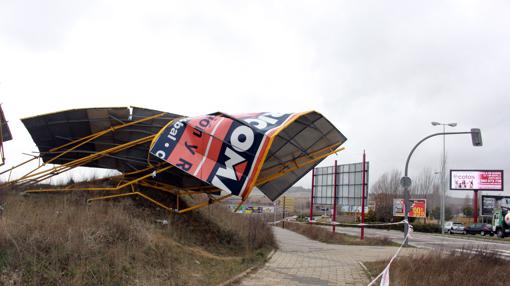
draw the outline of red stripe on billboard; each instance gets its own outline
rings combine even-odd
[[[232,120],[227,118],[217,117],[222,119],[211,131],[212,136],[208,136],[208,148],[207,153],[204,153],[203,160],[202,164],[199,169],[192,173],[195,176],[207,182],[207,180],[213,170],[215,166],[226,136],[232,124]]]
[[[272,142],[274,136],[303,113],[296,114],[255,113],[233,116],[225,115],[219,114],[182,119],[165,127],[151,146],[151,153],[165,160],[169,163],[200,179],[221,189],[243,197],[247,197],[255,184]]]

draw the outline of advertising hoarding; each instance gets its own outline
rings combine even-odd
[[[271,136],[285,127],[285,125],[301,115],[300,113],[279,114],[267,113],[254,113],[243,115],[234,115],[214,114],[203,116],[184,118],[173,121],[160,132],[151,146],[150,153],[205,182],[220,189],[245,198],[252,191],[266,155],[269,149]]]
[[[469,190],[492,191],[503,191],[503,170],[450,170],[450,190]]]
[[[335,170],[334,166],[322,167],[315,168],[313,181],[314,193],[313,201],[314,205],[332,205],[334,200],[334,190],[336,189],[336,195],[338,208],[344,212],[357,212],[361,211],[362,203],[361,204],[363,181],[362,177],[363,173],[363,162],[357,163],[338,165],[336,171]],[[365,206],[367,206],[368,192],[369,162],[366,162],[365,167]],[[336,176],[336,187],[335,184],[335,174]]]
[[[506,196],[496,196],[482,195],[482,200],[481,215],[486,216],[492,216],[495,208],[498,208],[502,206],[506,207],[510,207],[510,197]]]
[[[426,216],[426,199],[410,199],[410,206],[409,217],[421,218],[425,218]],[[393,216],[404,217],[405,215],[405,208],[404,199],[400,198],[398,199],[394,199],[393,202]]]

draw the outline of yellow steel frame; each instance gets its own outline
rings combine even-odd
[[[26,193],[33,193],[56,192],[64,192],[76,190],[85,191],[117,191],[129,186],[136,184],[141,181],[145,179],[167,170],[174,167],[170,165],[163,168],[155,170],[150,173],[132,180],[122,184],[122,179],[116,187],[106,187],[100,188],[96,187],[90,188],[73,188],[55,189],[33,190],[27,190]],[[143,169],[146,170],[148,169]]]
[[[166,192],[175,194],[177,197],[177,207],[173,209],[141,192],[132,190],[131,192],[97,197],[87,200],[90,202],[100,200],[133,196],[139,196],[164,209],[179,214],[185,213],[196,209],[201,208],[220,201],[232,196],[231,194],[225,195],[219,198],[210,200],[181,210],[179,208],[179,202],[181,194],[201,194],[206,193],[217,192],[220,190],[212,186],[198,187],[183,189],[168,184],[147,180],[155,174],[152,172],[122,184],[121,180],[116,187],[92,188],[70,188],[58,189],[30,190],[26,192],[31,193],[58,192],[64,192],[77,190],[86,191],[118,191],[129,186],[139,185]],[[345,149],[343,147],[329,152],[328,147],[317,151],[282,163],[278,165],[265,170],[264,173],[271,169],[280,168],[280,171],[269,176],[257,179],[257,186],[276,179],[286,174],[304,166],[315,162],[332,154],[337,153]],[[156,174],[163,172],[174,166],[168,166],[156,169],[150,167],[106,179],[122,178],[128,175],[132,175],[150,171],[152,168]],[[242,200],[240,204],[236,207],[236,212],[245,201],[246,200]]]
[[[286,163],[290,164],[291,163],[295,165],[294,167],[290,167],[286,164],[281,164],[283,165],[285,169],[277,173],[270,175],[266,177],[260,178],[257,181],[257,185],[260,185],[276,179],[286,174],[302,167],[306,165],[313,164],[313,163],[330,155],[335,154],[345,149],[345,147],[341,147],[341,148],[331,151],[301,162],[298,160],[309,158],[309,155],[300,157],[290,161]]]
[[[33,174],[33,170],[22,177],[10,183],[17,184],[23,185],[28,183],[32,185],[55,176],[64,172],[91,162],[95,160],[99,159],[109,154],[113,154],[130,148],[151,141],[154,135],[150,135],[136,140],[107,149],[75,160],[64,164],[53,167],[51,169],[40,171]],[[39,169],[40,167],[35,168]]]
[[[49,150],[50,154],[56,152],[72,145],[72,147],[55,156],[11,183],[16,184],[23,183],[23,181],[27,182],[27,179],[37,177],[39,178],[32,183],[34,184],[47,179],[78,166],[83,165],[104,156],[104,155],[118,152],[146,142],[152,141],[153,135],[142,138],[93,154],[81,158],[65,164],[60,165],[44,171],[36,172],[36,171],[53,162],[57,159],[85,144],[86,144],[104,135],[117,130],[134,125],[160,117],[167,113],[160,113],[155,115],[147,117],[134,121],[115,126],[109,128],[72,141],[57,147]],[[24,162],[13,168],[16,168],[27,163],[37,157]]]
[[[106,178],[99,179],[94,181],[120,179],[115,187],[92,187],[86,188],[75,186],[57,189],[31,190],[25,192],[30,193],[66,192],[71,191],[90,191],[113,192],[120,191],[127,187],[132,187],[129,192],[108,195],[90,198],[88,202],[133,196],[138,196],[170,212],[181,214],[219,202],[232,196],[232,193],[214,198],[210,196],[213,193],[222,191],[213,186],[203,186],[183,188],[151,180],[154,175],[168,170],[174,167],[163,162],[153,167],[148,156],[146,168]],[[120,129],[163,116],[164,112],[135,121],[115,126],[67,143],[50,150],[49,153],[59,153],[39,166],[10,183],[20,185],[34,185],[59,174],[99,159],[107,155],[112,154],[149,142],[153,144],[156,134],[137,139],[63,164],[44,170],[40,170],[45,166],[52,163],[66,154],[106,134]],[[338,144],[334,144],[308,154],[301,156],[260,171],[259,177],[254,185],[260,185],[279,178],[290,172],[315,162],[337,152],[342,151],[344,147],[337,149]],[[134,189],[138,185],[173,194],[177,196],[176,208],[172,208],[140,191]],[[179,210],[180,197],[184,194],[190,196],[194,194],[207,194],[209,198],[207,201]],[[10,172],[15,169],[41,157],[36,156],[11,168]],[[237,207],[236,212],[247,199],[246,195]]]
[[[307,165],[312,164],[317,161],[327,157],[330,155],[335,154],[345,149],[345,147],[340,148],[331,150],[334,146],[338,146],[338,144],[333,144],[333,145],[326,147],[306,155],[301,156],[297,158],[281,163],[275,166],[269,168],[263,171],[263,173],[268,173],[268,170],[279,168],[280,170],[276,173],[257,179],[256,185],[261,185],[270,181],[280,178],[288,173]],[[244,204],[248,197],[244,197],[241,201],[236,207],[235,211],[238,211],[243,204]],[[289,167],[293,165],[293,167]]]
[[[172,208],[167,206],[160,202],[141,192],[132,190],[134,191],[126,193],[98,197],[89,199],[88,202],[92,202],[93,201],[110,199],[126,197],[131,196],[139,196],[162,208],[168,210],[166,211],[172,212],[178,214],[183,214],[193,210],[207,206],[221,201],[233,195],[230,194],[225,195],[216,199],[210,200],[181,210]]]
[[[132,196],[139,196],[166,210],[170,212],[174,212],[174,209],[173,209],[154,199],[138,191],[133,191],[131,192],[125,193],[112,195],[104,196],[93,198],[87,200],[89,203],[93,201],[110,199],[117,198]]]

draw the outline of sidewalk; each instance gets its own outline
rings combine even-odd
[[[248,286],[257,285],[366,285],[370,282],[359,261],[374,261],[389,258],[396,252],[397,247],[333,245],[311,240],[294,232],[282,229],[278,227],[272,227],[280,248],[263,268],[245,278],[240,285]],[[409,255],[409,253],[423,252],[423,250],[413,249],[403,249],[400,255]]]

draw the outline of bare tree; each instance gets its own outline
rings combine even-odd
[[[419,198],[427,198],[433,192],[432,187],[436,180],[430,168],[425,168],[427,169],[423,169],[421,173],[417,176],[413,183],[412,187],[410,191],[412,196]]]
[[[378,221],[390,221],[393,216],[393,199],[394,199],[400,196],[399,189],[400,185],[399,183],[401,175],[400,171],[395,169],[390,172],[384,173],[374,184],[371,189],[372,197],[375,203],[375,216]]]
[[[371,194],[375,204],[375,214],[378,221],[390,221],[393,216],[393,200],[396,198],[403,198],[402,188],[400,190],[400,184],[401,172],[397,169],[384,173],[373,185],[371,188]],[[440,190],[437,178],[429,167],[423,170],[413,181],[413,184],[410,190],[411,194],[411,198],[421,198],[427,200],[427,209],[430,210],[440,206]]]

